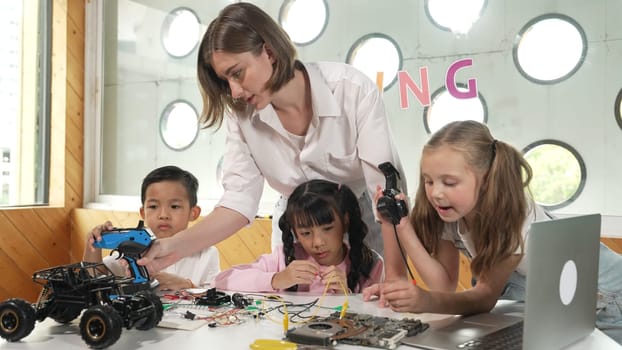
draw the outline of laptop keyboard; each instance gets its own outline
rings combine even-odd
[[[472,339],[457,346],[458,349],[463,349],[467,350],[476,349],[488,350],[499,349],[507,350],[516,349],[520,350],[522,347],[523,323],[522,321],[496,331],[487,335]]]

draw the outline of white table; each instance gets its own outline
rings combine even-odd
[[[148,349],[152,350],[201,349],[217,349],[236,350],[249,349],[249,345],[256,339],[283,339],[283,329],[279,324],[265,319],[258,321],[250,319],[241,324],[229,326],[212,328],[205,326],[191,331],[157,328],[145,331],[123,329],[120,339],[108,349]],[[18,342],[10,343],[0,338],[0,349],[84,349],[88,347],[81,338],[77,320],[67,325],[61,325],[48,318],[41,323],[37,323],[32,333]],[[361,295],[350,295],[348,299],[349,311],[353,312],[400,319],[405,317],[418,319],[433,324],[438,323],[451,316],[435,314],[399,314],[385,308],[378,308],[375,302],[363,302]],[[590,336],[568,348],[574,350],[599,349],[597,350],[622,349],[617,343],[600,331],[596,329]],[[314,300],[318,296],[310,296],[302,294],[283,294],[283,299],[298,303]],[[344,301],[344,296],[326,296],[322,301],[322,306],[329,307],[336,307],[342,305]],[[335,349],[349,349],[362,348],[339,343]],[[326,316],[332,311],[323,309],[317,315]],[[403,350],[414,349],[413,347],[402,345],[397,348]],[[281,318],[280,314],[274,311],[273,318]],[[363,349],[376,349],[368,346]],[[299,325],[290,324],[291,328]]]

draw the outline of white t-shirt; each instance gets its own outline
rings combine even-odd
[[[220,266],[218,249],[212,246],[193,255],[183,258],[176,263],[168,267],[162,271],[177,275],[191,280],[195,286],[206,286],[212,283],[213,279],[220,271]],[[114,256],[106,256],[103,260],[107,267],[116,275],[125,275],[124,267],[120,264]]]
[[[464,253],[464,255],[471,259],[477,254],[475,248],[474,243],[472,239],[471,232],[460,232],[458,222],[454,222],[450,223],[445,223],[442,235],[442,239],[453,241],[455,247]],[[526,277],[527,271],[527,257],[526,253],[527,249],[527,241],[531,223],[541,221],[551,220],[552,217],[540,206],[532,202],[529,207],[527,216],[522,227],[522,234],[524,242],[524,254],[515,271]],[[517,254],[521,253],[521,248],[519,247],[516,252]]]
[[[377,185],[385,185],[385,178],[377,166],[389,160],[400,172],[402,180],[407,178],[404,174],[395,148],[382,97],[375,83],[361,72],[347,64],[334,62],[305,63],[311,87],[313,116],[303,142],[296,140],[284,129],[271,104],[261,110],[252,112],[250,116],[226,116],[225,121],[227,133],[223,167],[223,179],[224,193],[217,205],[238,211],[252,221],[257,212],[265,180],[287,199],[296,186],[311,179],[324,179],[348,185],[358,197],[367,189],[372,199]],[[401,189],[406,190],[404,180]]]

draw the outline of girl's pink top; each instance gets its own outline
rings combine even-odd
[[[285,258],[282,245],[280,245],[270,254],[265,254],[261,256],[254,263],[237,265],[229,269],[219,273],[215,278],[213,284],[217,289],[245,292],[279,292],[272,287],[271,282],[274,274],[286,269]],[[383,259],[376,252],[372,250],[374,257],[374,264],[370,272],[369,278],[362,277],[359,290],[352,291],[356,293],[363,291],[362,289],[375,283],[381,282],[384,278],[384,266]],[[325,286],[318,277],[311,285],[298,285],[297,292],[307,292],[320,295],[324,292]],[[304,249],[297,243],[295,243],[295,255],[297,260],[307,260],[316,261],[313,257],[308,255]],[[344,271],[349,271],[350,265],[350,259],[346,253],[346,258],[336,267]]]

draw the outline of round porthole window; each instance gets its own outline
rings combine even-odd
[[[431,102],[430,106],[425,107],[423,113],[424,126],[427,132],[431,134],[435,132],[450,122],[461,120],[473,120],[482,123],[487,123],[487,105],[482,95],[478,92],[477,98],[461,99],[452,96],[446,88],[442,87],[436,91],[431,95]],[[463,93],[469,90],[465,84],[457,83],[457,89]]]
[[[425,11],[432,23],[442,30],[450,31],[456,34],[466,34],[472,26],[481,16],[486,4],[486,0],[425,0]]]
[[[587,50],[587,41],[585,33],[578,23],[568,16],[557,14],[548,14],[537,17],[526,24],[517,36],[513,50],[514,62],[521,74],[531,81],[542,84],[553,84],[564,80],[571,76],[579,69],[585,58]]]
[[[565,206],[573,202],[580,194],[585,184],[586,174],[586,168],[583,160],[575,149],[569,145],[560,141],[554,140],[543,140],[531,144],[523,150],[525,158],[530,165],[533,171],[533,177],[529,187],[537,203],[548,209],[557,209]]]
[[[186,149],[191,146],[197,138],[199,129],[198,115],[194,107],[186,101],[178,100],[169,104],[164,110],[161,115],[159,128],[161,137],[164,143],[170,148],[174,150],[179,151]]]
[[[364,73],[379,85],[385,92],[397,79],[397,72],[401,69],[402,63],[402,55],[396,42],[387,35],[379,33],[373,33],[362,37],[353,44],[348,53],[346,62],[352,65]]]
[[[284,30],[287,32],[293,42],[298,45],[306,45],[311,43],[317,39],[323,32],[328,21],[328,8],[325,0],[285,0],[281,7],[279,15],[279,21]]]
[[[166,52],[172,56],[177,58],[181,58],[189,55],[198,44],[201,34],[201,24],[198,17],[190,8],[181,7],[173,10],[167,15],[162,25],[161,36],[162,44]]]

